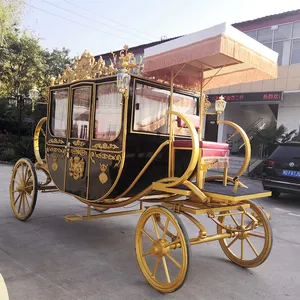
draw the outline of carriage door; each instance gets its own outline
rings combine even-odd
[[[82,198],[86,198],[88,173],[88,162],[90,122],[90,116],[91,114],[93,86],[92,84],[80,84],[71,86],[71,103],[69,109],[69,132],[67,146],[65,182],[65,191],[74,195],[76,195]]]

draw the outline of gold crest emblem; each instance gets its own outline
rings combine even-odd
[[[76,180],[81,179],[84,175],[85,162],[84,159],[77,156],[73,157],[71,157],[69,161],[69,173],[72,178]]]
[[[58,157],[59,156],[53,156],[52,170],[55,171],[57,171],[58,167],[57,161]]]
[[[107,182],[108,178],[107,174],[105,173],[108,167],[108,165],[104,164],[100,164],[100,168],[101,172],[99,176],[99,181],[103,184],[105,184]]]

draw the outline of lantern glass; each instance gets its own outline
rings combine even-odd
[[[14,106],[18,105],[17,104],[17,100],[16,97],[12,96],[8,99],[9,105]]]
[[[218,114],[219,114],[223,113],[226,107],[226,101],[225,101],[223,96],[219,97],[219,99],[215,101],[215,109]]]
[[[29,96],[32,100],[32,102],[36,102],[37,101],[39,96],[39,92],[36,87],[35,85],[29,92]]]

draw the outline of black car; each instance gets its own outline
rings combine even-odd
[[[265,190],[272,191],[272,197],[279,197],[282,192],[287,193],[300,193],[300,142],[290,142],[285,144],[280,144],[267,160],[264,163],[263,174],[263,178],[262,183]]]

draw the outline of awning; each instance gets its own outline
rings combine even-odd
[[[203,78],[203,90],[235,84],[260,80],[277,78],[277,63],[278,53],[277,53],[228,24],[223,23],[204,30],[203,30],[151,47],[145,49],[144,54],[144,75],[162,81],[170,82],[171,72],[172,69],[174,74],[178,73],[174,80],[174,84],[181,85],[187,88],[199,90]]]

